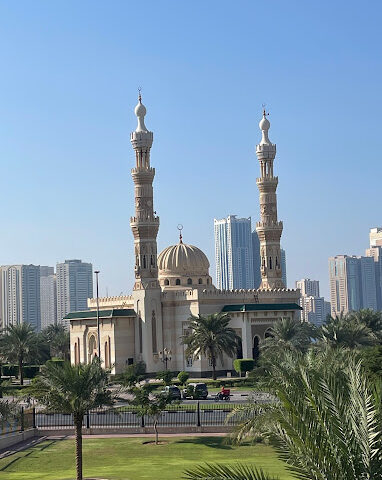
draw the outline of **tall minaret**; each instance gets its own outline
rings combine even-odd
[[[130,218],[130,224],[134,237],[135,261],[135,279],[134,290],[138,290],[158,287],[157,248],[157,237],[159,226],[159,217],[156,216],[153,208],[153,187],[152,185],[155,174],[155,169],[150,166],[150,151],[153,140],[153,133],[147,130],[144,122],[144,118],[146,114],[146,109],[141,100],[141,95],[139,92],[138,103],[135,109],[135,114],[138,119],[138,124],[136,130],[131,133],[131,142],[135,151],[136,159],[136,165],[131,172],[135,187],[135,216]]]
[[[257,223],[256,230],[258,234],[260,242],[261,270],[262,283],[260,288],[266,289],[281,288],[285,287],[282,280],[280,241],[283,228],[282,222],[277,220],[277,200],[276,191],[278,183],[278,177],[273,176],[273,164],[276,153],[276,145],[271,143],[268,137],[268,131],[271,126],[264,109],[263,116],[258,126],[262,132],[262,138],[260,143],[256,147],[256,152],[260,165],[260,169],[261,177],[256,179],[260,194],[260,216],[261,220]]]

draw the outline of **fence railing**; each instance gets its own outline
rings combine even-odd
[[[212,406],[198,404],[192,405],[168,405],[166,409],[160,414],[158,421],[158,427],[207,426],[217,426],[234,425],[236,421],[232,418],[227,418],[231,411],[235,408],[235,404],[214,405]],[[93,410],[87,413],[84,418],[83,423],[83,428],[111,428],[115,429],[122,428],[138,428],[148,426],[153,426],[154,420],[152,416],[144,415],[140,415],[137,408],[129,406],[110,409],[101,409]],[[41,410],[39,411],[34,411],[34,426],[39,429],[70,429],[74,427],[73,417],[71,414],[55,413]]]
[[[0,416],[0,436],[24,431],[25,429],[30,428],[34,425],[34,417],[35,413],[33,409],[29,409],[27,410],[21,407],[18,411],[9,418],[5,419]]]

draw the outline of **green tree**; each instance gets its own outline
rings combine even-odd
[[[128,366],[123,373],[117,376],[116,380],[120,382],[124,387],[132,387],[145,379],[146,367],[145,363],[142,360],[132,364]]]
[[[129,392],[133,398],[128,402],[137,407],[137,414],[142,417],[145,415],[153,418],[153,426],[155,434],[155,444],[158,445],[159,436],[158,431],[158,421],[163,411],[172,400],[170,395],[160,394],[154,394],[155,385],[146,384],[142,386],[129,388]]]
[[[21,324],[11,325],[4,330],[0,336],[0,356],[9,363],[15,362],[18,366],[20,383],[22,386],[24,382],[24,366],[27,361],[36,361],[39,355],[39,340],[32,326],[26,322]]]
[[[42,367],[41,374],[33,380],[32,384],[28,389],[28,394],[32,395],[35,399],[52,411],[62,413],[73,414],[75,428],[76,450],[76,475],[77,480],[82,480],[83,476],[82,457],[82,425],[84,416],[89,410],[106,405],[113,405],[115,397],[107,387],[108,383],[108,372],[103,369],[98,358],[94,358],[93,362],[89,364],[71,365],[68,361],[63,365],[57,365],[53,363],[49,363]]]
[[[278,400],[267,405],[252,404],[238,408],[234,414],[241,423],[236,434],[236,440],[250,439],[260,434],[265,435],[276,449],[280,458],[286,461],[295,478],[302,480],[374,480],[382,476],[381,391],[376,389],[369,382],[357,354],[353,352],[339,349],[311,352],[305,355],[288,352],[274,363],[269,388]],[[213,479],[228,478],[232,480],[246,478],[237,474],[234,469],[229,467],[230,476],[221,476],[215,466],[207,466],[203,479]],[[195,471],[191,471],[186,478],[193,479],[201,478]]]
[[[232,358],[236,353],[241,340],[233,328],[229,327],[230,317],[225,313],[218,313],[212,314],[205,316],[199,315],[197,316],[191,315],[188,321],[188,328],[191,333],[183,336],[182,339],[183,344],[187,345],[186,354],[193,357],[197,357],[202,354],[210,359],[213,371],[213,379],[216,380],[216,366],[218,357],[222,360],[223,354],[225,354]]]
[[[321,326],[319,333],[319,343],[325,347],[328,346],[334,348],[339,347],[343,347],[351,349],[356,349],[361,347],[375,345],[378,341],[371,329],[364,323],[360,322],[358,318],[354,314],[342,315],[334,317],[328,317],[327,321]]]
[[[380,344],[382,341],[382,311],[376,311],[369,309],[361,309],[361,310],[349,313],[346,317],[354,319],[359,323],[364,325],[371,330],[371,331],[375,336]]]
[[[189,380],[190,374],[188,372],[184,371],[180,371],[177,376],[178,379],[181,386],[184,386],[187,382],[188,378]]]
[[[70,360],[70,337],[69,333],[63,325],[57,324],[52,324],[47,327],[41,332],[41,336],[43,340],[48,344],[50,351],[51,357],[55,357],[60,358],[66,360]]]
[[[273,352],[278,356],[278,350],[299,351],[307,351],[307,350],[311,344],[311,339],[316,336],[315,328],[311,324],[287,317],[281,318],[276,321],[269,330],[268,337],[266,338],[261,350],[264,352],[269,351]]]
[[[164,370],[157,373],[156,378],[159,379],[163,380],[163,381],[166,386],[172,384],[172,381],[174,374],[173,372],[168,370]]]

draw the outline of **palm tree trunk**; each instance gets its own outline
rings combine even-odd
[[[82,463],[82,427],[83,417],[81,416],[75,416],[74,420],[75,424],[75,431],[76,453],[76,480],[83,480]]]
[[[158,445],[158,430],[157,425],[158,421],[156,418],[154,421],[155,440],[155,444]]]
[[[23,385],[24,381],[23,368],[23,358],[21,357],[19,357],[19,363],[18,367],[19,371],[20,385]]]
[[[213,376],[213,380],[216,380],[217,379],[216,372],[216,360],[214,356],[212,356],[211,360],[212,360]]]

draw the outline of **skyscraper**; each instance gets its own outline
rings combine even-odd
[[[52,324],[57,323],[57,287],[56,276],[54,273],[54,267],[40,266],[40,282],[41,326],[41,330]]]
[[[320,326],[324,323],[328,314],[330,314],[330,303],[326,301],[323,297],[320,297],[319,282],[320,281],[308,279],[302,279],[296,282],[296,288],[300,289],[301,294],[300,301],[300,305],[303,309],[301,312],[301,320]]]
[[[234,215],[229,215],[228,217],[220,220],[214,219],[215,246],[216,276],[217,287],[220,289],[230,290],[239,289],[251,289],[255,288],[254,265],[251,224],[251,218],[238,218]]]
[[[382,247],[382,227],[377,227],[375,228],[371,228],[369,233],[370,243],[370,248],[377,247],[379,246]]]
[[[296,281],[296,288],[300,289],[301,295],[304,296],[313,296],[318,297],[320,296],[319,285],[319,280],[303,279],[302,280]]]
[[[88,310],[87,299],[93,297],[93,272],[91,263],[84,263],[80,260],[65,260],[65,263],[58,263],[56,268],[57,284],[57,321],[61,323],[63,319],[69,312]]]
[[[370,257],[361,257],[342,255],[329,258],[329,266],[330,288],[332,315],[337,315],[344,314],[364,308],[370,308],[376,310],[377,306],[376,289],[375,270],[374,259]]]
[[[366,250],[366,257],[372,257],[374,260],[375,273],[376,295],[377,309],[382,311],[382,246],[374,246]]]
[[[10,266],[4,266],[0,267],[1,281],[0,279],[1,301],[1,320],[3,328],[13,325],[24,323],[30,323],[38,332],[41,327],[40,298],[40,267],[33,265],[12,265]]]

